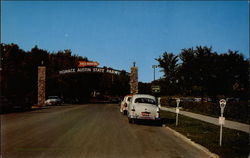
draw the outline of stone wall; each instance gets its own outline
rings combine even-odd
[[[38,106],[44,106],[45,104],[45,89],[46,73],[46,67],[44,66],[39,66],[38,69]]]
[[[130,92],[131,94],[135,94],[138,93],[138,68],[134,66],[132,68],[131,66],[130,81]]]

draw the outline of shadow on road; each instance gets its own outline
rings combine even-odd
[[[138,125],[143,125],[146,126],[144,125],[149,126],[161,126],[161,124],[162,126],[161,121],[147,120],[135,120],[135,122],[134,123]]]
[[[161,118],[161,120],[156,120],[158,121],[152,120],[135,120],[135,124],[139,125],[154,126],[160,126],[169,124],[173,124],[175,123],[175,119]]]
[[[163,118],[161,119],[162,123],[163,124],[175,124],[175,119]]]

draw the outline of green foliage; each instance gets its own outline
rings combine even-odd
[[[156,59],[159,63],[159,67],[161,67],[163,72],[164,72],[165,77],[168,78],[170,82],[173,81],[174,81],[176,73],[177,73],[178,66],[177,61],[178,63],[178,56],[176,56],[172,53],[170,53],[164,52],[162,56],[163,57],[160,57]]]
[[[177,77],[179,65],[178,64],[178,56],[176,56],[172,53],[164,52],[162,56],[156,59],[159,63],[159,67],[163,69],[160,71],[164,72],[164,80],[161,80],[160,83],[162,87],[163,85],[162,89],[166,90],[167,91],[165,91],[167,95],[172,95],[176,93],[177,93],[177,88],[176,88],[178,80]],[[165,88],[166,86],[167,88],[167,89]]]
[[[248,76],[249,60],[244,59],[243,55],[235,51],[228,50],[227,53],[218,54],[212,51],[212,48],[199,46],[195,48],[182,49],[181,53],[178,56],[171,53],[164,52],[162,56],[156,59],[159,63],[159,67],[161,67],[164,74],[164,79],[158,82],[162,85],[167,86],[164,95],[175,95],[177,94],[185,96],[191,96],[189,95],[205,97],[206,96],[214,97],[219,95],[223,95],[226,97],[235,97],[244,99],[248,98],[247,94],[249,89],[248,82]],[[183,62],[177,63],[179,58]]]
[[[224,116],[228,119],[235,121],[237,121],[247,123],[249,124],[250,123],[249,116],[250,106],[248,106],[248,102],[246,101],[235,102],[231,101],[232,102],[228,101],[224,112]],[[193,113],[198,113],[215,117],[219,117],[220,115],[220,110],[219,101],[217,102],[194,102],[182,101],[181,100],[180,105],[185,111],[195,112]],[[161,97],[161,105],[164,106],[172,107],[176,107],[176,100],[171,97]]]
[[[139,82],[138,85],[139,90],[138,90],[140,94],[152,94],[151,87],[151,83],[147,83]]]
[[[172,97],[166,96],[168,97],[164,96],[162,97],[161,98],[161,105],[163,106],[176,107],[176,100],[171,98]]]
[[[249,135],[250,134],[230,129],[224,128],[223,129],[223,140],[221,148],[219,145],[219,126],[213,125],[205,122],[190,118],[185,116],[179,115],[179,123],[177,127],[175,124],[175,118],[176,114],[169,112],[165,111],[161,111],[161,117],[166,119],[167,121],[167,125],[171,128],[179,132],[187,137],[193,141],[204,146],[210,150],[212,152],[217,154],[222,158],[244,158],[248,157],[250,144],[249,143]]]
[[[77,68],[79,61],[89,61],[86,57],[77,56],[72,54],[71,50],[65,50],[51,53],[46,50],[41,49],[36,46],[29,51],[25,51],[21,49],[15,44],[1,44],[1,92],[1,96],[5,97],[9,100],[15,102],[16,98],[22,99],[27,98],[32,99],[33,104],[37,103],[37,68],[40,64],[46,66],[46,96],[57,95],[64,98],[77,99],[84,102],[88,100],[93,90],[99,91],[103,94],[117,96],[121,96],[129,93],[129,75],[123,70],[120,75],[89,73],[69,74],[59,75],[59,71],[72,68]]]

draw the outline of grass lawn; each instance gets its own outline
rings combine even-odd
[[[222,158],[248,158],[249,153],[250,149],[250,144],[249,142],[250,138],[248,133],[246,133],[226,128],[223,128],[223,136],[222,145],[220,148],[219,143],[219,138],[220,126],[218,126],[201,121],[184,116],[180,115],[179,114],[179,119],[178,126],[175,125],[175,121],[176,115],[175,113],[165,111],[161,111],[161,117],[166,121],[166,125],[184,135],[193,141],[207,148],[212,152],[217,154]]]

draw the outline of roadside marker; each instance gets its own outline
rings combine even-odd
[[[180,99],[178,97],[176,100],[177,105],[176,110],[176,127],[178,125],[178,121],[179,107]]]
[[[223,117],[224,109],[226,105],[226,100],[225,99],[221,99],[219,102],[221,110],[221,116],[219,117],[220,131],[219,145],[221,146],[222,144],[222,134],[223,126],[225,123],[225,117]]]

